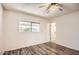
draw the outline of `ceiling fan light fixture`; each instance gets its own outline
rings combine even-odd
[[[58,9],[60,7],[57,5],[52,5],[51,8],[49,8],[50,11],[54,11]]]
[[[41,7],[46,7],[46,9],[47,13],[53,11],[60,10],[58,11],[63,11],[62,6],[61,8],[61,4],[57,3],[47,3]]]
[[[48,10],[53,11],[57,10],[56,9],[55,7],[52,7]]]

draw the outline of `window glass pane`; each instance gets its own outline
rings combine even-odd
[[[40,24],[39,23],[31,22],[22,21],[20,22],[19,23],[19,31],[22,32],[32,32],[30,31],[35,32],[39,32],[40,27],[39,26]]]
[[[31,22],[25,22],[21,21],[20,23],[19,21],[19,31],[22,32],[30,32],[31,30]]]
[[[32,32],[39,32],[39,24],[37,23],[32,23]]]
[[[31,25],[31,22],[22,22],[24,21],[20,22],[20,25],[26,25],[24,26],[28,25]]]
[[[25,26],[27,27],[23,30],[26,32],[30,32],[31,30],[31,26]]]
[[[39,26],[39,23],[32,23],[32,26]]]

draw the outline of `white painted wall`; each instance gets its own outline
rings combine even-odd
[[[64,46],[74,49],[79,50],[79,11],[76,12],[62,16],[55,18],[51,19],[52,24],[53,23],[56,22],[56,38],[54,41],[52,38],[52,42],[54,42],[63,46]]]
[[[0,54],[3,50],[3,36],[2,38],[3,34],[3,9],[1,3],[0,5]]]
[[[4,44],[5,42],[4,48],[5,46],[5,51],[10,50],[16,49],[29,46],[43,43],[48,42],[50,40],[49,37],[49,24],[48,20],[37,17],[32,16],[25,14],[13,11],[11,11],[5,10],[4,13],[4,29],[5,39]],[[40,22],[40,32],[29,32],[21,33],[23,32],[18,32],[19,30],[18,29],[19,21],[21,21],[22,20],[27,21]]]

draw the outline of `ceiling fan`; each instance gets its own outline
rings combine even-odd
[[[47,13],[51,11],[52,9],[54,11],[58,9],[59,11],[63,11],[62,5],[59,3],[47,3],[49,4],[45,4],[41,6],[38,7],[41,8],[45,7],[47,11]]]

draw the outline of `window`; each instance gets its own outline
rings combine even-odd
[[[39,23],[32,23],[32,32],[39,32]]]
[[[40,24],[41,23],[33,22],[32,22],[23,21],[19,22],[19,31],[22,32],[39,32],[39,28]]]

